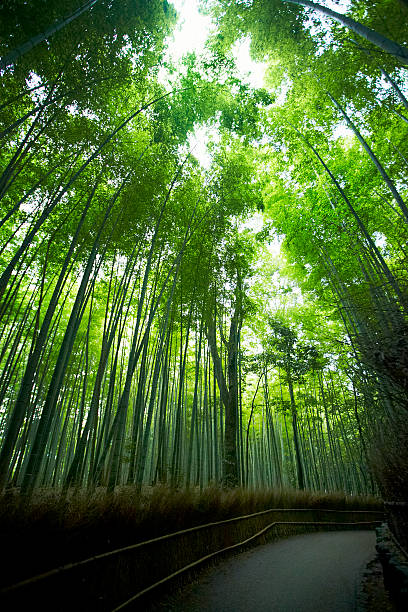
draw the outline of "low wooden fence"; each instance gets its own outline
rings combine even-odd
[[[64,612],[107,611],[140,608],[140,600],[171,581],[224,554],[259,543],[306,532],[351,529],[373,529],[385,519],[383,513],[375,511],[348,511],[317,509],[273,509],[187,529],[95,556],[85,560],[60,567],[3,589],[0,594],[0,603],[2,611],[23,610],[26,606],[43,611]]]

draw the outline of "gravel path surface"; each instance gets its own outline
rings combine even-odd
[[[357,598],[363,573],[367,563],[375,557],[375,534],[371,531],[345,531],[302,535],[264,545],[222,562],[205,572],[198,581],[184,588],[183,593],[164,603],[159,609],[169,611],[188,612],[349,612],[357,610]]]

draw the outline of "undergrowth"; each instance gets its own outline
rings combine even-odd
[[[137,493],[134,487],[117,488],[114,495],[107,496],[105,489],[97,489],[91,493],[85,490],[71,490],[64,496],[56,489],[37,490],[29,503],[22,499],[17,491],[9,491],[0,498],[0,537],[2,544],[3,558],[7,559],[7,567],[1,578],[3,584],[9,584],[55,567],[162,535],[194,526],[273,508],[374,509],[381,509],[381,501],[371,497],[348,496],[343,493],[321,493],[284,489],[262,490],[233,489],[227,490],[216,487],[209,487],[205,489],[174,490],[164,486],[154,486]]]

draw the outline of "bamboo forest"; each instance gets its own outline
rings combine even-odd
[[[82,492],[102,491],[108,496],[126,486],[138,493],[157,486],[183,491],[209,488],[334,493],[404,501],[408,494],[408,186],[408,0],[202,0],[197,3],[195,24],[179,20],[189,2],[162,0],[7,0],[0,5],[1,210],[0,231],[0,483],[3,496],[18,494],[27,504],[39,491]]]

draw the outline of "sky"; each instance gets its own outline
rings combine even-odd
[[[168,53],[174,61],[179,59],[186,53],[192,51],[199,52],[203,50],[205,42],[211,30],[211,21],[210,17],[200,14],[198,10],[198,0],[171,0],[176,9],[179,14],[179,24],[175,31],[174,40],[169,43]],[[253,62],[250,57],[249,50],[250,43],[248,39],[234,46],[234,54],[239,72],[242,80],[257,88],[263,87],[264,75],[266,66],[260,63]]]
[[[169,40],[167,55],[175,62],[187,53],[193,51],[200,53],[203,49],[207,38],[211,30],[211,18],[199,13],[197,0],[171,0],[179,15],[179,19],[173,38]],[[254,88],[260,88],[264,86],[264,78],[266,65],[252,60],[249,52],[250,40],[246,39],[235,45],[233,52],[240,78]],[[189,145],[194,155],[206,170],[211,166],[211,157],[206,146],[209,139],[217,140],[217,132],[215,128],[211,129],[199,126],[189,138]],[[249,228],[256,232],[262,228],[263,218],[262,214],[256,213],[242,224],[242,229]],[[281,240],[276,237],[268,246],[268,251],[276,258],[280,254]],[[163,74],[163,81],[167,76]]]
[[[206,41],[211,31],[212,26],[210,17],[200,14],[198,8],[198,0],[171,0],[179,15],[178,24],[175,29],[174,35],[168,42],[167,56],[174,62],[180,60],[186,53],[194,51],[198,54],[203,50]],[[248,38],[235,44],[233,51],[240,79],[256,89],[264,86],[264,79],[266,68],[266,64],[255,62],[251,59],[249,50],[251,42]],[[189,136],[189,148],[205,169],[209,168],[211,164],[211,157],[205,144],[211,139],[217,141],[217,130],[200,126]],[[338,12],[345,12],[349,5],[349,0],[327,0],[324,4]],[[244,225],[258,232],[262,225],[261,215],[256,216]],[[277,238],[269,246],[269,251],[276,257],[280,250],[281,242]],[[334,137],[344,136],[349,132],[344,125],[338,125]],[[162,79],[163,85],[168,77],[163,71]]]
[[[182,55],[190,51],[199,51],[203,49],[206,40],[211,29],[211,21],[210,17],[200,14],[198,8],[198,0],[170,0],[179,14],[179,24],[176,30],[174,40],[169,46],[169,53],[174,60],[180,59]],[[255,87],[262,87],[265,70],[265,66],[260,63],[253,62],[250,57],[249,52],[249,40],[246,40],[235,47],[235,56],[237,60],[237,66],[241,73],[241,77]],[[340,13],[346,12],[350,4],[350,0],[323,0],[322,4]],[[319,20],[320,18],[323,22],[326,18],[319,14]]]
[[[210,17],[202,15],[198,12],[198,4],[197,0],[171,0],[179,15],[179,21],[175,31],[174,39],[169,45],[168,53],[175,61],[179,59],[186,53],[192,51],[200,52],[203,48],[211,27],[211,21]]]
[[[203,50],[206,41],[211,31],[211,17],[200,14],[198,7],[198,0],[171,0],[179,15],[179,20],[175,30],[174,36],[170,38],[168,46],[167,57],[176,63],[186,53],[194,51],[198,54]],[[255,88],[262,88],[264,84],[264,79],[266,68],[266,64],[255,62],[251,59],[249,50],[251,42],[248,38],[235,44],[233,51],[239,75],[242,81]],[[194,155],[206,170],[211,166],[211,157],[205,144],[211,139],[217,141],[217,133],[215,128],[208,128],[199,126],[189,138],[189,145]],[[323,4],[338,12],[343,13],[348,9],[351,0],[323,0]],[[343,137],[352,133],[343,125],[339,124],[333,134],[334,138]],[[166,71],[164,69],[161,78],[162,82],[171,88]],[[325,21],[325,17],[319,16],[320,20]]]
[[[204,49],[205,42],[211,31],[211,18],[199,13],[197,0],[171,0],[179,15],[179,21],[174,33],[174,37],[169,41],[167,55],[174,63],[187,53],[194,51],[198,54]],[[266,65],[252,61],[249,52],[250,41],[247,39],[235,45],[234,50],[234,55],[241,80],[256,88],[263,88]],[[199,126],[189,138],[189,144],[194,156],[198,159],[204,168],[208,169],[211,163],[211,159],[206,146],[206,142],[211,139],[216,140],[217,136],[216,130]],[[162,81],[166,79],[165,73],[162,74]]]

